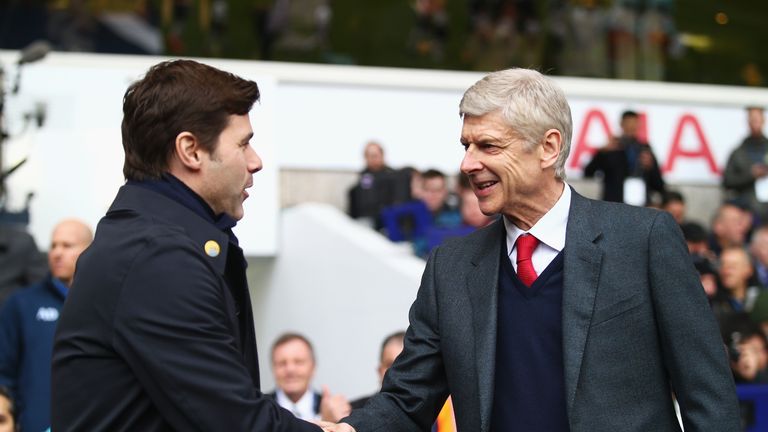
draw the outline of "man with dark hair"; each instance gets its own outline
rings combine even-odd
[[[243,202],[262,163],[249,141],[253,135],[248,113],[260,96],[257,84],[195,61],[181,60],[160,63],[150,68],[144,78],[130,85],[124,96],[122,132],[125,155],[124,173],[127,180],[99,225],[92,246],[81,255],[72,290],[62,312],[55,339],[52,369],[52,430],[103,430],[308,431],[320,431],[319,427],[298,419],[261,393],[252,310],[246,278],[244,255],[231,228],[243,217]]]
[[[685,222],[686,210],[686,206],[684,197],[681,192],[673,191],[666,191],[663,195],[661,204],[661,208],[671,214],[677,223],[682,226]]]
[[[583,198],[565,182],[565,165],[570,149],[573,122],[565,94],[554,81],[531,69],[509,69],[488,74],[465,92],[458,109],[464,120],[460,140],[465,150],[460,170],[467,175],[484,214],[502,214],[498,221],[467,236],[438,246],[430,255],[410,315],[403,350],[385,376],[381,392],[331,430],[339,432],[412,432],[428,430],[450,392],[458,431],[680,432],[673,398],[678,401],[684,430],[723,432],[740,431],[736,391],[719,332],[677,224],[667,212]]]
[[[630,202],[636,206],[639,202],[632,202],[636,197],[625,196],[625,183],[629,181],[640,180],[644,186],[645,196],[641,198],[639,204],[644,205],[651,202],[652,192],[663,194],[665,186],[658,164],[649,144],[639,138],[639,115],[633,111],[626,111],[622,113],[620,125],[622,132],[621,136],[611,139],[609,143],[597,152],[584,170],[584,175],[591,178],[597,171],[602,172],[603,178],[603,184],[602,199],[607,201],[622,202]]]
[[[403,349],[403,342],[405,335],[405,331],[398,331],[388,336],[383,340],[380,351],[379,364],[377,367],[377,371],[379,378],[379,384],[383,381],[384,376],[386,372]],[[352,409],[362,408],[373,395],[369,395],[357,399],[351,402]]]

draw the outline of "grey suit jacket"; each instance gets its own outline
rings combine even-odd
[[[673,391],[679,401],[686,431],[739,431],[738,403],[723,343],[679,229],[668,213],[587,199],[573,192],[564,248],[563,336],[566,400],[571,432],[628,431],[680,431],[673,405]],[[429,258],[416,300],[411,308],[404,349],[384,379],[382,390],[364,409],[354,411],[345,421],[360,431],[428,431],[447,395],[451,393],[459,432],[489,432],[494,388],[499,251],[505,239],[503,221],[498,221],[485,229],[436,249]]]

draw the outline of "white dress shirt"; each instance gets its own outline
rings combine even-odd
[[[511,262],[517,272],[517,252],[515,244],[519,236],[527,233],[536,237],[540,242],[533,252],[532,263],[537,275],[540,275],[562,250],[565,244],[567,222],[570,208],[571,192],[569,185],[564,183],[563,193],[553,207],[527,231],[520,229],[505,217],[503,218],[507,235],[507,248]]]
[[[310,387],[299,400],[294,404],[289,397],[280,389],[276,389],[276,402],[282,407],[292,412],[295,416],[304,420],[315,420],[319,419],[319,415],[314,411],[314,392]]]

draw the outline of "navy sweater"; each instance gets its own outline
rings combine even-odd
[[[562,251],[539,276],[530,288],[525,286],[518,278],[506,253],[506,243],[502,242],[501,262],[499,280],[497,340],[494,399],[490,430],[497,432],[550,432],[569,431],[565,399],[562,333],[563,254]]]

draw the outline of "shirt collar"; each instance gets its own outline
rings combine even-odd
[[[314,392],[309,387],[302,397],[294,404],[290,399],[282,390],[278,389],[276,391],[276,398],[279,405],[285,407],[289,407],[288,409],[295,413],[298,412],[303,420],[311,420],[316,417],[314,399]]]
[[[540,242],[559,252],[565,247],[566,228],[570,209],[571,193],[570,186],[564,182],[563,192],[558,200],[553,207],[542,216],[530,230],[526,231],[519,228],[511,222],[505,217],[503,217],[507,235],[507,252],[511,253],[518,237],[523,234],[528,233],[534,235]]]

